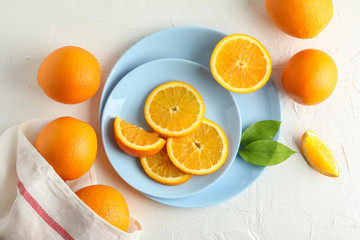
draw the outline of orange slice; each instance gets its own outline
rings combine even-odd
[[[170,82],[160,85],[151,92],[146,101],[144,111],[146,120],[150,127],[163,136],[170,137],[179,137],[184,136],[192,132],[200,125],[205,113],[205,106],[202,98],[195,88],[186,83],[178,81]]]
[[[302,150],[303,155],[311,167],[322,174],[331,177],[339,177],[339,170],[336,159],[330,149],[324,141],[315,132],[311,131],[306,131],[303,135],[301,140],[301,144]]]
[[[212,54],[210,62],[210,66],[213,77],[217,80],[218,83],[228,90],[239,93],[247,93],[255,91],[265,85],[269,78],[271,73],[272,65],[269,53],[263,45],[259,41],[252,37],[242,34],[234,34],[226,37],[217,44]]]
[[[166,146],[161,151],[156,154],[152,156],[140,158],[142,166],[149,177],[158,182],[163,184],[172,186],[181,184],[189,180],[193,176],[183,172],[174,165],[169,158],[167,153]]]
[[[220,127],[215,123],[207,119],[204,119],[199,127],[193,133],[181,138],[168,138],[167,143],[167,151],[170,159],[174,164],[177,167],[181,170],[189,174],[200,175],[210,174],[218,169],[222,166],[226,159],[228,151],[228,144],[226,136]]]
[[[154,155],[162,149],[166,142],[165,140],[161,138],[158,134],[148,132],[141,128],[126,122],[118,117],[116,117],[114,123],[114,133],[116,141],[120,148],[126,153],[133,156],[138,157],[142,157]]]

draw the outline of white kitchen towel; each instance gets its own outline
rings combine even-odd
[[[4,132],[0,138],[0,239],[113,239],[126,240],[139,239],[142,231],[142,226],[135,218],[131,217],[129,229],[126,233],[114,227],[98,216],[79,199],[74,192],[80,188],[96,183],[96,179],[94,169],[78,180],[64,182],[32,145],[39,131],[51,120],[37,119],[28,121],[18,126],[13,127]]]

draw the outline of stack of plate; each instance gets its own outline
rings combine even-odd
[[[161,31],[145,38],[129,49],[118,61],[109,75],[104,87],[101,99],[99,112],[102,138],[105,150],[110,162],[118,174],[131,186],[153,200],[168,205],[186,208],[211,206],[225,201],[237,195],[249,186],[261,175],[265,168],[246,163],[237,153],[242,130],[255,122],[269,119],[281,121],[281,113],[279,97],[275,85],[271,79],[261,90],[247,94],[238,94],[227,91],[212,78],[209,68],[211,54],[216,44],[227,35],[211,29],[196,27],[181,27]],[[224,131],[229,142],[229,150],[228,157],[225,163],[217,172],[204,176],[195,176],[185,183],[177,186],[166,186],[158,183],[149,178],[143,170],[139,160],[127,155],[120,150],[115,141],[113,131],[113,122],[116,115],[133,124],[146,128],[146,124],[143,109],[148,94],[157,86],[168,81],[180,81],[187,82],[198,90],[205,102],[205,117],[217,123]],[[279,135],[274,137],[277,141]]]

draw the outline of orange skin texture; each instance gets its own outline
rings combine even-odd
[[[38,84],[47,96],[56,101],[67,104],[74,104],[86,101],[94,95],[100,86],[101,73],[99,64],[94,56],[90,53],[82,48],[71,46],[66,46],[58,49],[49,54],[43,61],[40,66],[37,75]]]
[[[89,171],[95,160],[97,152],[97,139],[95,131],[89,124],[71,117],[61,117],[51,122],[42,129],[37,138],[35,143],[35,147],[38,151],[53,168],[60,177],[64,180],[73,180],[79,178]]]
[[[83,188],[76,192],[76,195],[90,208],[98,215],[110,224],[119,229],[126,232],[128,228],[130,220],[130,216],[128,207],[126,201],[120,192],[111,187],[103,185],[94,185]]]
[[[266,9],[271,20],[280,30],[289,35],[298,38],[307,39],[316,37],[330,22],[333,16],[333,5],[332,0],[266,0]]]
[[[305,105],[313,105],[321,103],[330,96],[335,89],[338,77],[338,73],[336,65],[333,59],[329,55],[322,51],[314,49],[307,49],[309,50],[304,50],[294,55],[287,63],[284,69],[282,77],[282,84],[283,88],[290,98],[299,103]]]

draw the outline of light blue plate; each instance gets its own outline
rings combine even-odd
[[[145,194],[156,197],[165,198],[182,198],[194,194],[207,188],[213,184],[228,170],[236,156],[240,141],[241,131],[241,124],[239,111],[235,101],[231,93],[218,84],[211,74],[210,70],[197,63],[182,59],[161,59],[146,63],[136,68],[126,75],[116,86],[111,93],[105,105],[102,117],[101,126],[103,142],[106,153],[112,165],[119,175],[132,187]],[[144,107],[147,97],[153,89],[160,85],[172,81],[180,81],[188,83],[192,86],[199,92],[203,99],[205,104],[205,118],[212,120],[222,128],[226,135],[229,147],[227,159],[221,168],[215,172],[211,174],[203,176],[194,176],[188,181],[183,184],[176,186],[167,186],[156,182],[147,176],[140,163],[139,159],[126,154],[118,147],[114,137],[113,127],[114,119],[117,116],[126,121],[135,125],[140,126],[149,131],[152,131],[146,123],[144,115]]]
[[[108,77],[103,89],[99,110],[100,122],[105,103],[112,90],[119,81],[129,72],[140,65],[150,61],[162,58],[181,58],[193,61],[209,68],[211,53],[218,42],[228,34],[211,29],[199,27],[178,27],[164,30],[151,35],[138,42],[127,51],[117,62]],[[150,197],[154,200],[161,203],[173,206],[190,208],[197,207],[203,207],[218,204],[228,200],[239,194],[252,184],[263,172],[266,168],[253,165],[247,163],[238,155],[228,171],[220,180],[207,189],[189,197],[176,199],[169,199]],[[268,83],[258,91],[248,94],[233,94],[238,105],[241,111],[241,118],[243,130],[253,123],[258,121],[271,119],[281,121],[281,110],[279,96],[273,81],[270,79]],[[279,132],[274,139],[279,140]]]

